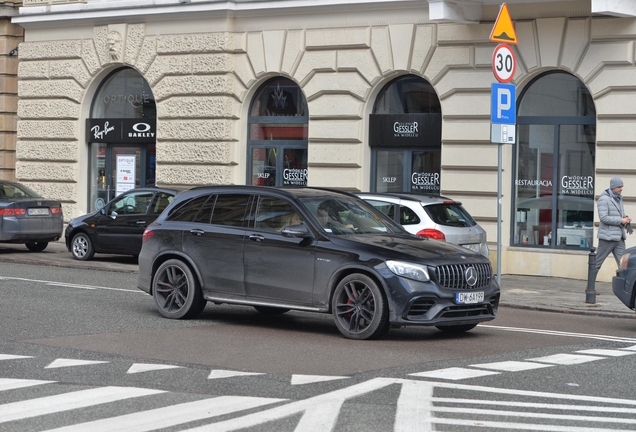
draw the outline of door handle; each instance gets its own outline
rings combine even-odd
[[[189,232],[193,235],[195,235],[200,236],[204,234],[204,231],[200,229],[193,229]]]
[[[260,242],[266,239],[261,235],[259,234],[254,234],[249,236],[249,239],[253,241]]]
[[[147,221],[143,220],[138,220],[140,221],[136,221],[136,225],[143,226],[147,225]]]

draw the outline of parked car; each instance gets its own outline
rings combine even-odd
[[[462,205],[462,203],[443,196],[432,196],[412,194],[384,193],[360,193],[359,196],[405,228],[409,232],[420,237],[425,237],[457,244],[482,255],[488,257],[487,235],[485,231],[472,217]]]
[[[627,249],[621,258],[619,267],[615,274],[617,275],[612,278],[612,286],[614,294],[630,309],[635,310],[636,288],[636,247],[632,247]]]
[[[122,254],[137,256],[141,248],[143,232],[147,226],[153,222],[172,200],[177,193],[176,189],[156,188],[137,188],[128,191],[118,196],[95,212],[72,219],[68,224],[65,231],[65,239],[67,248],[76,260],[90,260],[95,253]]]
[[[61,203],[56,200],[46,199],[26,186],[16,182],[8,181],[0,181],[0,243],[25,244],[30,251],[37,252],[43,251],[51,241],[56,241],[61,238],[63,227],[63,213]]]
[[[457,245],[413,236],[373,207],[352,194],[324,189],[304,188],[286,189],[252,186],[211,186],[195,188],[179,194],[157,220],[145,230],[139,261],[138,287],[153,296],[156,308],[164,317],[176,319],[197,317],[208,302],[248,305],[263,313],[284,313],[292,309],[332,314],[338,329],[348,339],[366,339],[378,337],[392,326],[420,325],[437,326],[441,331],[466,332],[481,322],[494,319],[498,308],[500,290],[494,277],[490,260]]]

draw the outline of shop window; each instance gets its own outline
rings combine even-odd
[[[538,77],[525,90],[520,99],[517,120],[518,136],[516,150],[516,165],[513,188],[515,202],[513,219],[512,245],[547,248],[586,248],[592,245],[593,236],[595,163],[596,115],[592,96],[582,82],[572,75],[561,72],[552,72]]]
[[[440,195],[441,143],[441,111],[440,102],[432,86],[422,78],[410,75],[395,79],[386,85],[379,94],[370,117],[369,136],[369,144],[372,149],[372,171],[371,192],[413,192]]]
[[[299,86],[289,79],[280,77],[271,80],[264,84],[254,98],[250,109],[248,143],[248,184],[271,186],[307,186],[308,113],[306,100]]]

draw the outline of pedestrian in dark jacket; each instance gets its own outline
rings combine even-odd
[[[598,233],[598,244],[596,260],[596,274],[599,271],[605,259],[612,253],[619,267],[621,257],[625,251],[626,230],[631,234],[631,224],[632,218],[625,214],[622,198],[623,182],[619,177],[613,177],[610,181],[610,187],[601,194],[597,202],[597,206],[600,222]]]

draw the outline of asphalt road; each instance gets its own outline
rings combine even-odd
[[[379,341],[353,341],[342,338],[329,315],[293,312],[278,316],[261,315],[252,308],[210,304],[196,321],[168,321],[155,311],[152,298],[136,289],[136,275],[128,273],[0,263],[0,431],[48,430],[76,425],[76,430],[188,430],[204,426],[202,430],[315,431],[460,430],[513,429],[524,423],[546,430],[636,430],[636,338],[633,320],[501,308],[498,318],[463,335],[448,335],[431,328],[394,329]],[[135,429],[137,420],[150,427]],[[90,406],[87,390],[97,402]],[[123,393],[104,395],[105,390]],[[169,419],[160,421],[160,411]]]

